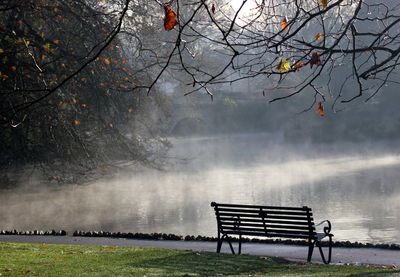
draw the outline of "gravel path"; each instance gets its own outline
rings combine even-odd
[[[216,242],[190,241],[149,240],[126,239],[120,238],[86,237],[60,236],[44,236],[0,235],[0,242],[38,243],[59,244],[97,245],[135,246],[141,246],[161,248],[188,250],[203,252],[215,252],[216,248]],[[334,247],[333,250],[332,264],[340,264],[381,265],[389,266],[394,265],[400,268],[400,250],[389,250],[373,248],[352,248]],[[308,248],[305,246],[294,246],[278,244],[242,243],[242,253],[245,254],[265,256],[277,256],[295,260],[306,261]],[[322,262],[320,256],[318,249],[315,249],[312,260],[314,262]],[[224,242],[222,252],[230,253],[228,246]],[[235,242],[234,247],[237,247]]]

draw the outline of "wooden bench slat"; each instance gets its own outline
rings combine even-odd
[[[288,224],[299,225],[309,225],[309,222],[307,221],[298,221],[278,220],[272,220],[268,219],[264,220],[255,218],[240,218],[241,223],[242,222],[246,222],[263,223],[263,222],[268,223]],[[237,218],[233,217],[219,217],[219,220],[222,222],[236,222],[237,220]]]
[[[292,234],[295,235],[304,236],[302,235],[309,236],[313,236],[317,233],[316,232],[304,231],[282,230],[284,229],[267,229],[266,233],[265,230],[261,228],[236,228],[232,226],[230,227],[224,227],[221,229],[225,232],[226,231],[234,231],[238,233],[252,231],[256,231],[260,232],[264,231],[264,235],[267,236],[271,233]]]
[[[300,236],[291,234],[275,233],[269,233],[268,236],[266,236],[265,231],[264,233],[260,232],[242,232],[240,233],[241,235],[254,236],[272,237],[283,238],[302,239],[309,239],[309,235]],[[235,231],[227,231],[224,233],[228,234],[233,235],[238,235],[238,233]]]
[[[280,215],[272,216],[268,215],[267,218],[270,219],[274,219],[291,220],[308,221],[308,217],[306,216],[288,216]],[[222,216],[224,217],[228,216],[233,217],[233,216],[237,218],[237,217],[244,218],[258,218],[262,219],[260,215],[254,214],[242,214],[224,213],[218,212],[218,216]]]
[[[265,228],[269,229],[270,228],[281,229],[285,229],[304,230],[309,230],[311,229],[307,226],[289,225],[278,225],[262,224],[246,223],[240,222],[239,227],[239,228],[244,227],[254,227]],[[221,226],[237,226],[237,223],[235,222],[221,222]]]
[[[307,211],[305,210],[311,211],[311,208],[307,207],[308,206],[298,207],[289,207],[271,206],[254,205],[238,204],[230,204],[218,203],[212,202],[211,205],[213,207],[231,207],[250,208],[254,208],[273,209],[277,209],[296,210],[302,210]]]
[[[255,209],[251,210],[241,209],[232,209],[218,208],[219,213],[232,213],[239,214],[237,213],[255,214],[259,216],[260,214],[264,214],[265,213],[269,215],[272,214],[276,215],[280,214],[298,216],[307,216],[307,212],[306,211],[300,212],[293,212],[277,210],[265,210],[267,209],[261,210]],[[309,213],[310,215],[312,214],[310,213]]]

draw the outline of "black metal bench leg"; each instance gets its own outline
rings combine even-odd
[[[224,239],[218,239],[217,244],[217,253],[220,253],[221,248],[223,240]]]
[[[329,243],[328,247],[329,249],[328,256],[328,260],[325,259],[325,256],[323,252],[322,247],[319,241],[316,242],[317,245],[319,249],[321,256],[322,259],[325,264],[329,264],[331,260],[332,248],[332,236],[329,236]]]
[[[224,238],[227,241],[230,247],[232,254],[235,254],[235,252],[233,248],[232,244],[228,236],[224,234],[221,238],[218,239],[217,244],[217,253],[220,253],[221,248]]]
[[[308,256],[307,261],[310,262],[311,260],[311,259],[313,252],[315,241],[310,240],[309,245]]]
[[[242,237],[243,236],[239,235],[239,242],[238,255],[242,254],[241,253],[241,249]]]
[[[228,236],[226,234],[226,240],[228,243],[230,247],[232,254],[235,255],[235,251],[234,250],[231,242]]]

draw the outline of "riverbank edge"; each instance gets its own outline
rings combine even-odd
[[[146,233],[118,232],[96,231],[85,231],[75,230],[71,235],[75,237],[94,237],[117,238],[149,240],[159,240],[182,241],[217,241],[217,237],[212,237],[197,235],[181,235],[161,233]],[[361,248],[372,248],[396,250],[400,250],[400,244],[379,244],[343,241],[333,241],[333,246],[336,247]],[[57,231],[53,230],[49,231],[33,230],[34,231],[0,230],[0,235],[9,235],[32,236],[71,236],[68,232],[64,230]],[[278,244],[306,246],[308,245],[308,240],[276,239],[268,239],[246,238],[242,238],[242,242],[248,242],[272,244]],[[238,242],[238,238],[232,236],[231,241]],[[327,243],[323,241],[323,246]]]

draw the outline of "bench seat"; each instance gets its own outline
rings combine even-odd
[[[239,236],[239,245],[238,254],[241,254],[241,250],[242,236],[266,237],[271,238],[285,238],[306,240],[308,243],[308,256],[307,260],[310,262],[315,244],[319,249],[323,262],[327,264],[331,261],[332,244],[331,223],[326,219],[319,224],[315,225],[311,208],[306,206],[298,207],[265,206],[257,205],[231,204],[224,204],[213,202],[211,204],[214,209],[216,214],[218,234],[217,251],[219,253],[224,240],[227,241],[233,254],[235,254],[230,238],[231,236],[235,235]],[[322,249],[321,240],[328,237],[328,248],[329,254],[327,260]],[[316,227],[323,224],[327,225],[323,229],[322,233],[316,231]]]

